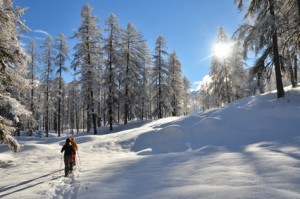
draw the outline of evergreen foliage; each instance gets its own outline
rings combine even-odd
[[[29,82],[25,77],[27,74],[27,65],[28,55],[23,50],[20,45],[18,29],[29,30],[23,23],[20,18],[23,14],[25,10],[21,8],[13,8],[13,0],[5,0],[0,3],[0,19],[1,23],[0,34],[0,143],[7,143],[12,150],[16,152],[20,150],[20,146],[11,135],[22,123],[22,118],[30,118],[32,113],[25,108],[24,94],[28,92],[29,86]]]
[[[98,18],[92,15],[92,9],[90,5],[84,4],[83,8],[81,12],[81,25],[73,36],[81,41],[74,48],[75,52],[74,56],[74,60],[72,61],[72,65],[77,74],[79,74],[79,82],[81,85],[82,92],[82,96],[86,105],[87,117],[87,126],[88,132],[92,127],[93,124],[94,134],[97,134],[97,114],[95,110],[96,104],[94,95],[96,88],[95,82],[97,81],[97,67],[101,53],[101,49],[100,44],[101,34],[99,28],[97,24]]]

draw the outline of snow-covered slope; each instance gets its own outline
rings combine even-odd
[[[82,133],[75,136],[79,149],[78,162],[73,177],[64,178],[62,157],[60,150],[65,139],[69,135],[59,138],[53,136],[49,138],[27,137],[18,138],[24,149],[18,154],[13,154],[4,146],[0,144],[0,198],[66,198],[143,199],[162,198],[167,199],[182,198],[197,199],[240,198],[271,199],[300,198],[300,89],[288,89],[285,99],[276,99],[276,93],[269,93],[236,101],[221,109],[216,109],[186,117],[175,117],[152,121],[132,122],[126,130],[123,126],[117,127],[121,132],[104,135],[89,135]]]

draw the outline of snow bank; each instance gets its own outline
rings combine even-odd
[[[276,99],[276,93],[272,92],[258,96],[245,98],[234,102],[220,109],[213,109],[208,111],[183,118],[173,122],[170,126],[162,126],[160,130],[140,135],[136,140],[132,149],[134,151],[141,155],[177,152],[182,152],[191,149],[195,150],[207,146],[211,146],[224,147],[231,150],[238,150],[250,144],[258,142],[277,141],[283,143],[297,142],[300,126],[300,95],[299,88],[293,89],[289,88],[284,99]]]

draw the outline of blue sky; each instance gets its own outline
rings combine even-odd
[[[128,22],[134,24],[142,33],[147,41],[150,51],[153,51],[156,38],[160,35],[164,36],[167,42],[168,52],[175,50],[181,62],[183,75],[187,76],[191,83],[192,88],[196,88],[195,82],[201,81],[203,77],[209,73],[210,63],[210,59],[204,59],[211,55],[212,45],[217,33],[218,27],[222,26],[230,36],[239,26],[242,22],[242,14],[238,12],[233,0],[84,0],[15,0],[14,6],[29,7],[24,17],[27,26],[32,30],[25,34],[24,43],[29,42],[28,37],[33,37],[37,39],[37,42],[42,42],[46,36],[45,32],[49,33],[56,39],[61,32],[69,38],[80,25],[80,14],[83,3],[88,3],[93,7],[94,13],[99,19],[100,28],[103,29],[104,19],[106,19],[110,13],[115,13],[119,20],[121,27],[125,28]],[[69,43],[71,50],[76,41],[69,39]],[[66,75],[68,81],[71,75]],[[72,58],[72,50],[69,58]]]

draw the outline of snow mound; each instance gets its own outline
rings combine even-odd
[[[89,143],[93,141],[98,137],[94,136],[94,138],[91,136],[79,136],[81,137],[74,136],[76,143],[81,144],[85,143]]]
[[[98,151],[110,153],[108,152],[120,152],[124,151],[122,147],[116,142],[112,142],[112,141],[110,142],[99,142],[92,145],[93,150],[95,151],[99,150]]]
[[[277,99],[275,92],[270,92],[262,95],[249,97],[235,101],[221,108],[217,108],[186,117],[179,118],[170,124],[156,125],[155,129],[161,129],[158,131],[150,131],[138,136],[131,150],[141,155],[150,154],[156,154],[178,152],[182,152],[188,149],[197,150],[207,146],[217,147],[215,149],[227,149],[235,151],[243,148],[250,144],[258,142],[274,142],[287,143],[298,142],[300,125],[299,126],[300,96],[300,88],[286,88],[286,94],[284,98]]]
[[[181,126],[177,125],[171,125],[154,132],[153,131],[151,132],[145,133],[139,136],[134,144],[132,148],[132,150],[140,154],[146,155],[147,154],[155,154],[175,152],[180,152],[188,150],[190,146],[189,140],[189,134],[185,132],[185,131]]]

